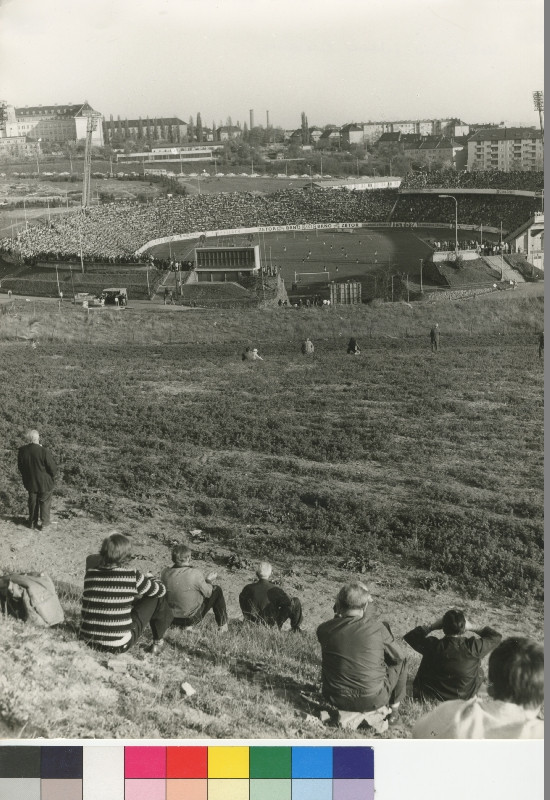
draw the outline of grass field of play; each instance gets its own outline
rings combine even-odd
[[[260,244],[262,264],[279,268],[289,290],[297,276],[300,287],[326,284],[328,280],[362,280],[368,289],[370,277],[406,273],[411,281],[420,282],[420,261],[425,259],[433,252],[427,241],[454,237],[454,231],[434,228],[367,228],[348,231],[304,231],[255,234],[253,244]],[[173,242],[169,244],[156,245],[149,252],[158,257],[192,258],[197,241]],[[245,237],[220,237],[206,239],[209,246],[245,243]],[[459,241],[470,239],[476,234],[469,231],[459,231]],[[430,285],[425,273],[424,282]]]
[[[0,568],[4,571],[42,569],[54,577],[68,618],[59,629],[45,631],[9,621],[4,625],[0,665],[3,736],[189,737],[350,737],[318,719],[320,655],[314,629],[330,615],[338,587],[357,577],[369,583],[379,612],[398,636],[453,606],[463,607],[476,626],[491,624],[505,635],[524,634],[542,640],[543,482],[543,365],[537,354],[537,335],[543,326],[543,298],[520,291],[470,303],[393,305],[238,312],[192,311],[159,317],[133,310],[87,316],[83,310],[22,301],[0,316],[1,487]],[[85,558],[114,529],[132,536],[137,568],[157,574],[169,563],[172,542],[188,540],[205,572],[215,567],[228,601],[230,629],[223,641],[209,619],[192,635],[171,631],[161,665],[147,654],[148,632],[129,657],[113,660],[85,649],[76,639]],[[259,558],[273,560],[277,581],[303,599],[305,633],[299,637],[242,627],[237,598]],[[61,466],[52,512],[57,523],[45,534],[24,527],[26,497],[14,464],[25,428],[37,425]],[[390,735],[405,738],[424,707],[408,698],[403,705],[403,722]],[[430,353],[428,331],[436,318],[442,328],[440,353]],[[244,345],[259,346],[264,362],[242,363]],[[348,336],[357,335],[362,351],[359,358],[345,355]],[[311,359],[300,355],[300,341],[310,334],[316,349]],[[190,700],[181,697],[180,682],[189,681],[198,692]],[[411,650],[411,680],[419,662]],[[30,335],[41,341],[35,350],[29,346]],[[5,677],[25,674],[24,684]]]

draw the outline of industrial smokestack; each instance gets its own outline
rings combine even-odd
[[[254,127],[254,110],[252,109],[251,108],[249,112],[250,118],[250,129],[252,130]]]

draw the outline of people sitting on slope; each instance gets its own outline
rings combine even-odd
[[[273,583],[269,579],[272,574],[272,565],[266,561],[261,561],[256,570],[257,581],[245,586],[239,596],[239,603],[245,620],[254,623],[263,624],[271,627],[276,625],[280,629],[286,621],[290,620],[291,630],[296,632],[300,630],[302,619],[302,608],[300,600],[296,597],[290,598],[283,589]]]
[[[205,577],[201,571],[191,565],[192,551],[186,544],[177,544],[172,550],[172,556],[173,566],[165,568],[161,574],[161,579],[166,587],[168,604],[173,615],[173,625],[185,628],[192,628],[200,622],[212,608],[219,632],[226,632],[228,628],[228,620],[225,599],[221,587],[213,583],[217,577],[217,572],[211,572]]]
[[[524,637],[513,637],[505,640],[494,650],[489,658],[488,673],[489,682],[488,687],[489,699],[474,697],[469,700],[455,700],[443,703],[421,718],[413,728],[413,738],[424,739],[543,739],[544,723],[538,716],[544,699],[544,652],[542,646]]]
[[[87,567],[84,581],[79,638],[94,649],[117,654],[127,651],[140,637],[148,623],[153,635],[153,645],[151,651],[155,654],[160,653],[164,644],[164,635],[172,620],[172,614],[166,600],[166,588],[160,581],[148,577],[130,565],[133,557],[130,539],[119,533],[113,533],[103,541],[96,565]]]
[[[451,609],[442,617],[427,625],[419,626],[408,632],[403,638],[411,647],[423,656],[413,684],[413,698],[423,701],[445,701],[455,699],[467,700],[477,694],[484,680],[484,673],[481,664],[482,660],[499,644],[502,638],[500,633],[488,626],[478,629],[472,627],[461,610]],[[431,634],[436,631],[443,630],[442,639]]]
[[[390,725],[398,721],[399,707],[406,693],[407,671],[407,660],[395,640],[387,623],[381,622],[377,617],[368,588],[363,583],[355,582],[344,585],[339,591],[334,608],[335,616],[317,628],[317,637],[321,646],[322,668],[322,690],[324,697],[341,712],[357,712],[367,714],[389,705],[391,715],[389,719]]]

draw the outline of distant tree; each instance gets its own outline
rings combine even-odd
[[[230,116],[228,116],[226,122],[226,126],[229,128],[233,127],[232,117]]]
[[[245,120],[243,128],[242,137],[243,141],[248,142],[249,140],[249,132],[247,124]]]
[[[143,124],[141,117],[139,117],[137,127],[137,137],[139,141],[142,141],[144,137]]]
[[[130,139],[129,126],[128,118],[126,116],[124,126],[124,139],[126,140]]]
[[[167,138],[170,143],[174,143],[174,131],[173,126],[174,125],[170,124],[167,127]]]
[[[309,129],[308,120],[305,112],[301,112],[301,120],[302,144],[308,145],[310,140],[309,133]]]
[[[196,131],[197,141],[201,143],[203,142],[203,131],[202,120],[200,112],[198,112],[196,118]]]
[[[164,121],[164,119],[161,119],[159,127],[160,135],[160,137],[162,141],[166,141],[167,139],[167,127]]]
[[[123,137],[122,124],[120,115],[118,115],[117,118],[117,126],[116,130],[117,132],[117,136],[120,141]]]
[[[215,142],[217,141],[217,137],[215,121],[213,119],[212,124],[212,141]]]
[[[193,142],[195,134],[194,127],[193,117],[191,115],[189,118],[187,133],[187,138],[189,142]]]
[[[146,121],[145,132],[147,141],[151,141],[151,129],[150,120],[148,116],[146,117]]]

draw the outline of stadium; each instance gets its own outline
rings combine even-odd
[[[104,284],[131,284],[130,297],[148,299],[170,287],[182,303],[192,296],[204,305],[245,304],[288,297],[291,304],[329,298],[330,282],[361,282],[363,299],[417,299],[425,292],[489,288],[498,282],[542,274],[542,237],[539,233],[536,256],[520,245],[517,231],[542,218],[542,173],[457,173],[443,171],[421,176],[411,174],[402,180],[399,189],[360,190],[321,188],[323,183],[300,190],[287,189],[270,194],[225,192],[188,197],[170,196],[147,203],[127,202],[91,207],[83,211],[45,220],[0,243],[4,263],[1,290],[34,295],[70,295],[77,291],[94,291]],[[259,247],[260,267],[252,284],[227,273],[195,275],[196,246],[207,243],[209,247],[226,248],[230,260],[232,248],[245,245]],[[284,290],[272,279],[278,275],[284,282]],[[166,275],[177,263],[179,274]],[[201,282],[200,290],[186,285]]]

